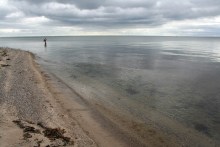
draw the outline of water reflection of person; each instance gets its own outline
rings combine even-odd
[[[45,37],[44,40],[43,40],[45,44],[44,45],[46,48],[47,44],[47,39]]]

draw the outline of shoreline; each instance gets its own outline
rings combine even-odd
[[[181,146],[188,145],[187,142],[181,142],[175,137],[171,137],[150,125],[145,128],[141,122],[139,123],[123,118],[119,120],[113,112],[106,109],[102,106],[98,104],[92,105],[87,101],[76,91],[63,82],[60,78],[46,70],[35,61],[35,55],[29,52],[11,49],[6,49],[6,53],[3,58],[2,53],[3,49],[1,47],[0,51],[1,59],[0,63],[6,65],[0,69],[0,89],[2,92],[0,95],[0,114],[1,118],[0,123],[0,146],[15,146],[19,145],[24,146],[31,146],[40,144],[40,146],[52,145],[67,146],[102,146],[109,147],[116,146],[118,147],[123,146],[127,147],[132,146]],[[65,130],[65,133],[61,134],[71,140],[68,142],[63,141],[62,137],[51,142],[50,138],[49,138],[43,134],[44,128],[38,126],[39,123],[48,128]],[[33,137],[24,139],[24,129],[19,128],[13,121],[17,121],[18,120],[24,125],[40,130],[40,134],[29,132]],[[209,146],[215,146],[210,141]],[[207,145],[209,141],[202,141]],[[137,135],[135,131],[139,132],[139,136]],[[43,141],[39,143],[42,139]]]
[[[121,135],[113,134],[96,120],[98,115],[94,116],[94,111],[89,108],[85,101],[82,101],[76,93],[69,89],[63,92],[58,85],[63,85],[56,79],[52,80],[50,76],[35,62],[35,55],[29,52],[25,51],[8,48],[0,48],[0,53],[4,54],[6,55],[1,56],[1,65],[3,65],[0,70],[0,77],[1,85],[0,83],[1,97],[0,102],[1,110],[0,114],[1,118],[0,123],[0,146],[32,146],[40,144],[40,146],[84,146],[104,146],[108,147],[115,146],[133,146],[138,144],[138,146],[144,146],[130,138],[129,141],[118,137]],[[43,135],[44,130],[37,125],[42,124],[48,128],[64,130],[63,135],[71,139],[70,144],[66,144],[62,142],[62,139],[57,139],[53,141]],[[40,131],[40,135],[33,132],[27,132],[30,136],[26,138],[25,129],[32,127],[36,130]],[[22,123],[23,128],[18,125]],[[69,99],[70,97],[75,99]]]

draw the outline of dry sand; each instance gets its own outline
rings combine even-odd
[[[111,114],[112,112],[107,110],[99,105],[91,105],[80,95],[56,76],[43,70],[34,60],[34,55],[28,52],[10,49],[0,48],[0,147],[23,147],[68,146],[91,147],[95,146],[108,147],[123,147],[156,146],[184,146],[184,143],[179,143],[175,137],[171,137],[150,125],[146,126],[122,118],[118,119],[115,114]],[[106,114],[112,117],[105,117]]]

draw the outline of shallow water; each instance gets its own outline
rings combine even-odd
[[[151,113],[149,110],[155,111],[188,127],[196,130],[215,140],[220,140],[220,65],[220,38],[204,38],[182,37],[91,37],[48,37],[48,45],[44,48],[43,37],[0,38],[0,45],[27,50],[33,52],[42,59],[43,63],[49,70],[82,95],[89,101],[94,101],[102,104],[111,109],[117,110],[130,115],[145,122],[150,118]]]

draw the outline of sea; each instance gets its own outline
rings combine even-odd
[[[171,37],[115,36],[47,36],[47,46],[44,46],[43,37],[0,37],[0,46],[14,48],[32,52],[38,57],[39,63],[46,67],[52,73],[58,77],[70,87],[82,95],[87,102],[102,104],[107,109],[115,111],[122,115],[126,114],[132,119],[147,122],[151,121],[163,126],[163,117],[174,121],[182,125],[206,136],[216,141],[220,140],[220,38],[216,37]],[[156,117],[157,114],[162,117]]]

